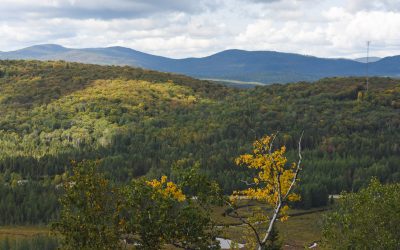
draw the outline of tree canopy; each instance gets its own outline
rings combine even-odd
[[[324,232],[324,245],[330,249],[400,249],[400,184],[391,184],[383,185],[377,179],[373,179],[368,186],[357,193],[343,193],[334,211],[328,215],[325,221]]]
[[[159,249],[168,244],[183,249],[218,249],[219,245],[216,240],[217,228],[210,215],[211,199],[194,199],[193,194],[186,193],[182,190],[190,190],[189,186],[195,185],[196,190],[198,186],[197,180],[202,180],[202,184],[211,187],[206,193],[199,193],[211,197],[218,197],[219,190],[216,184],[202,177],[196,168],[188,170],[191,182],[188,182],[187,176],[177,172],[176,176],[181,176],[182,184],[177,184],[169,180],[164,175],[160,179],[146,180],[142,178],[133,180],[128,185],[117,185],[106,178],[98,169],[98,162],[88,161],[83,161],[74,166],[72,175],[64,183],[65,192],[61,197],[61,204],[60,219],[52,224],[53,229],[62,236],[64,249],[122,249],[127,246],[136,249]],[[218,202],[218,199],[213,199],[213,202]]]
[[[364,78],[327,78],[314,83],[303,82],[284,85],[270,85],[243,90],[233,89],[220,85],[183,76],[127,67],[90,65],[64,62],[14,61],[0,61],[0,184],[0,194],[8,199],[0,204],[0,223],[29,223],[44,222],[57,215],[56,189],[65,174],[71,171],[71,160],[100,159],[100,169],[104,170],[105,176],[116,183],[128,183],[134,178],[145,176],[158,179],[163,175],[171,176],[171,166],[178,165],[189,166],[198,161],[205,174],[219,183],[225,195],[246,187],[239,179],[251,181],[248,168],[236,168],[234,161],[236,157],[250,151],[255,137],[280,131],[277,144],[286,145],[288,162],[296,159],[297,137],[304,128],[303,150],[306,157],[303,162],[306,167],[301,176],[302,185],[297,192],[304,198],[295,205],[305,208],[326,205],[328,194],[339,194],[342,190],[355,191],[366,186],[371,176],[377,176],[381,182],[400,182],[399,164],[400,160],[400,80],[386,78],[371,78],[368,94],[364,88]],[[39,197],[44,191],[50,199],[43,203]],[[18,197],[24,197],[23,207],[17,205]],[[18,216],[14,215],[15,207],[19,209]]]

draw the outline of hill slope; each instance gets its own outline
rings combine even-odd
[[[170,175],[171,166],[186,168],[198,163],[206,174],[218,181],[226,194],[238,188],[245,188],[240,180],[246,180],[249,174],[244,168],[235,167],[234,160],[238,155],[248,152],[255,137],[280,131],[276,144],[287,146],[290,160],[295,160],[297,143],[300,133],[304,130],[303,148],[304,164],[299,191],[303,199],[296,206],[306,208],[326,205],[330,194],[346,190],[357,190],[368,182],[372,176],[377,176],[382,182],[400,182],[400,81],[387,78],[371,78],[369,92],[365,92],[362,78],[327,78],[314,83],[301,82],[293,84],[264,86],[246,90],[233,89],[183,76],[127,67],[105,66],[63,62],[17,61],[0,61],[0,196],[5,198],[0,201],[0,224],[31,223],[46,223],[57,216],[58,207],[56,186],[62,179],[62,175],[70,170],[71,160],[98,159],[108,176],[118,182],[126,182],[138,176],[159,177],[163,174]]]
[[[334,78],[321,80],[314,84],[304,83],[258,87],[248,90],[237,90],[182,76],[126,67],[89,65],[62,62],[16,61],[0,61],[0,152],[0,172],[9,171],[19,173],[25,178],[37,179],[62,173],[72,159],[102,159],[105,167],[115,179],[122,181],[144,174],[153,175],[168,173],[171,166],[177,164],[188,167],[198,161],[206,172],[218,180],[225,190],[229,191],[242,185],[238,180],[245,179],[246,174],[233,165],[233,158],[250,149],[254,136],[280,131],[281,136],[278,142],[288,146],[289,152],[295,148],[299,134],[304,129],[305,166],[302,186],[312,185],[314,191],[336,193],[342,190],[355,190],[366,183],[370,176],[376,175],[384,181],[400,181],[400,81],[384,78],[371,78],[369,93],[363,91],[363,79],[353,78]]]
[[[27,59],[50,60],[59,60],[106,65],[127,65],[168,72],[180,73],[199,78],[227,79],[238,81],[270,83],[284,83],[305,80],[314,81],[324,77],[341,76],[360,76],[365,75],[366,68],[364,63],[345,59],[328,59],[296,54],[267,51],[256,51],[228,50],[209,56],[201,58],[172,59],[153,55],[122,47],[75,49],[66,48],[58,45],[38,45],[15,51],[7,52],[0,52],[0,59]],[[400,77],[400,56],[395,56],[370,63],[370,71],[372,75]]]

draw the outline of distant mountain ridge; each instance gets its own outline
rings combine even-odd
[[[54,44],[37,45],[14,51],[6,52],[0,52],[0,59],[25,59],[48,60],[61,60],[85,63],[107,65],[127,65],[166,72],[179,73],[199,78],[226,79],[237,81],[269,83],[284,83],[296,81],[314,81],[325,77],[342,76],[365,76],[366,68],[362,60],[320,58],[291,53],[286,53],[270,51],[261,51],[227,50],[206,57],[196,58],[174,59],[158,56],[119,46],[102,48],[93,48],[73,49]],[[370,60],[369,71],[371,75],[396,77],[400,77],[400,56],[395,56]]]

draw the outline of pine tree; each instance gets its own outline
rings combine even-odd
[[[282,248],[282,242],[279,238],[279,232],[275,225],[274,225],[272,229],[270,237],[268,241],[267,240],[266,249],[269,250],[278,250]]]

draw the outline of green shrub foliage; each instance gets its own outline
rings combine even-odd
[[[344,193],[342,198],[338,202],[336,209],[328,215],[325,221],[324,236],[324,245],[330,249],[400,249],[400,184],[393,184],[381,185],[377,179],[373,179],[367,188],[363,189],[357,193]]]

